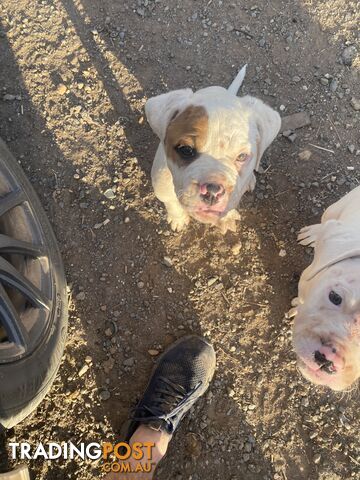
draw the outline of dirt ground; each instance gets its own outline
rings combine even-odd
[[[0,134],[22,165],[38,193],[54,227],[64,259],[71,300],[69,338],[63,363],[51,393],[32,416],[6,434],[5,442],[114,441],[126,417],[145,386],[154,361],[148,349],[163,350],[171,341],[188,332],[203,333],[214,343],[218,360],[217,373],[209,391],[182,423],[156,476],[157,480],[202,480],[206,478],[229,480],[339,480],[360,479],[360,454],[358,390],[342,395],[309,385],[297,372],[291,344],[291,322],[283,317],[296,293],[298,276],[311,259],[311,252],[296,244],[296,230],[319,219],[321,211],[360,181],[360,112],[355,110],[355,100],[360,100],[359,9],[358,0],[274,0],[270,1],[170,0],[1,0],[0,9]],[[260,97],[285,115],[305,110],[311,114],[312,125],[297,131],[293,142],[280,135],[266,153],[254,193],[245,195],[239,209],[242,217],[238,232],[222,235],[215,230],[193,222],[182,234],[169,231],[163,206],[154,198],[149,175],[157,140],[144,119],[143,106],[146,98],[173,88],[228,85],[242,64],[249,65],[242,92]],[[101,477],[101,467],[94,462],[30,460],[29,466],[36,480],[75,479],[88,480]],[[6,446],[2,446],[2,469],[9,467],[5,454]],[[110,187],[115,192],[112,200],[103,195]],[[306,149],[312,153],[307,160],[300,154]]]

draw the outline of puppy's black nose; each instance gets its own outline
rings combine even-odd
[[[213,183],[209,183],[205,185],[208,193],[215,194],[215,195],[221,190],[221,186],[217,184]]]
[[[207,183],[202,185],[201,185],[200,189],[201,195],[202,200],[207,204],[211,206],[218,202],[219,198],[225,193],[224,187],[222,185],[214,183]]]
[[[321,370],[326,372],[326,373],[330,374],[334,373],[335,370],[334,365],[332,361],[328,360],[324,354],[317,350],[317,351],[314,352],[314,359],[316,363],[320,368]]]

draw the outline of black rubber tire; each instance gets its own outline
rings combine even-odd
[[[29,203],[32,207],[33,213],[41,227],[49,261],[52,270],[53,296],[51,300],[51,309],[49,315],[49,326],[35,350],[17,361],[0,364],[0,425],[6,428],[11,428],[28,416],[38,405],[49,391],[59,368],[66,340],[68,315],[67,294],[66,281],[61,257],[55,236],[47,217],[36,194],[22,169],[3,141],[0,138],[0,161],[6,164],[25,194]]]

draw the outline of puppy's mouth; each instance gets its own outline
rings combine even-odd
[[[188,210],[189,214],[196,219],[204,221],[213,222],[217,222],[221,217],[225,215],[225,208],[216,207],[218,208],[213,207],[205,208],[207,207],[198,206],[200,207],[195,207],[189,210],[188,208]]]
[[[229,196],[228,192],[224,191],[216,200],[212,201],[208,200],[204,195],[198,194],[192,197],[185,195],[179,198],[180,202],[190,215],[203,218],[219,218],[226,214],[228,206]]]
[[[352,381],[345,380],[345,378],[340,371],[334,371],[331,373],[319,367],[315,367],[307,362],[305,362],[302,358],[298,357],[297,360],[297,365],[298,369],[305,379],[313,383],[313,384],[327,387],[335,391],[344,391],[350,388],[353,383],[354,383],[355,379]]]
[[[310,381],[316,384],[324,385],[328,385],[333,379],[336,372],[330,373],[325,371],[319,367],[314,367],[316,366],[310,364],[299,357],[298,356],[297,363],[298,368],[303,376]]]
[[[200,205],[193,208],[194,213],[202,214],[204,215],[208,215],[221,216],[225,211],[225,207],[224,205],[220,206],[214,205],[209,207],[201,205]]]

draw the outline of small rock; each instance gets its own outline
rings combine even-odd
[[[325,86],[329,84],[329,80],[327,78],[323,77],[320,78],[320,83]]]
[[[355,145],[352,144],[348,146],[348,149],[351,154],[353,154],[355,150]]]
[[[281,257],[285,257],[287,254],[286,250],[285,249],[281,249],[279,252],[279,256]]]
[[[296,75],[297,76],[294,76],[292,80],[296,83],[299,83],[301,81],[301,77],[300,77]]]
[[[66,93],[67,89],[65,85],[63,84],[59,84],[61,85],[58,85],[57,89],[57,93],[60,95],[64,95]]]
[[[353,97],[350,102],[350,103],[352,107],[355,111],[359,111],[360,109],[360,99],[358,99],[354,97]]]
[[[309,160],[312,154],[313,153],[309,150],[304,150],[300,152],[299,155],[298,154],[300,160],[307,161]]]
[[[239,241],[239,243],[235,244],[232,248],[231,250],[233,254],[233,255],[237,255],[239,254],[242,247],[242,245]]]
[[[293,133],[292,130],[286,130],[282,132],[282,134],[284,137],[288,137]]]
[[[301,404],[302,406],[307,407],[309,406],[309,401],[308,397],[304,397],[303,399],[302,397]]]
[[[212,286],[218,279],[217,277],[213,277],[209,279],[207,283],[208,286]]]
[[[165,256],[163,259],[163,264],[168,267],[169,267],[169,268],[173,266],[173,265],[172,261],[170,257]]]
[[[3,100],[6,101],[12,101],[16,99],[16,96],[11,94],[6,94],[3,96]]]
[[[283,112],[284,110],[285,112],[286,106],[282,104],[283,105],[280,105],[279,109],[281,109],[279,110]]]
[[[338,82],[334,77],[331,81],[330,86],[330,91],[334,93],[334,91],[335,93],[338,87]]]
[[[141,281],[137,283],[138,288],[140,289],[144,288],[144,284],[145,286],[144,282]]]
[[[287,130],[283,132],[282,135],[287,138],[287,139],[293,143],[297,137],[296,133],[290,130]]]
[[[107,328],[105,331],[105,335],[108,337],[111,337],[113,334],[113,330],[111,328]]]
[[[252,446],[250,442],[246,442],[245,446],[244,448],[245,452],[250,453],[252,450]]]
[[[109,189],[108,189],[104,192],[104,196],[109,199],[114,199],[116,196],[114,192],[110,187]]]
[[[319,463],[321,459],[321,454],[316,454],[313,458],[313,460],[315,464],[319,464]]]
[[[82,291],[80,292],[76,295],[76,299],[80,301],[86,300],[85,299],[85,292]]]
[[[351,66],[357,54],[357,50],[355,46],[353,45],[346,47],[343,51],[341,57],[344,65]]]
[[[105,373],[109,374],[114,367],[115,361],[113,357],[109,357],[107,360],[102,363],[102,366]]]
[[[160,351],[159,353],[159,350],[153,349],[149,349],[148,352],[150,356],[155,356],[159,355]]]
[[[125,366],[129,366],[130,367],[134,365],[135,361],[134,357],[130,357],[128,358],[123,361],[123,365]]]
[[[293,131],[311,124],[309,123],[311,123],[310,117],[308,113],[304,111],[283,117],[282,120],[281,130],[280,131],[284,134],[285,131],[289,131],[289,130]]]
[[[196,458],[200,456],[202,450],[201,446],[202,442],[200,440],[195,434],[190,432],[186,435],[185,440],[185,447],[188,454],[193,457]]]
[[[259,41],[258,45],[261,47],[264,47],[266,43],[266,42],[265,38],[261,38]]]
[[[99,397],[101,401],[106,401],[110,399],[111,395],[109,391],[107,390],[103,390],[99,393]]]
[[[90,368],[88,364],[86,362],[79,371],[78,374],[79,377],[81,377],[86,374],[86,373],[89,369]]]

